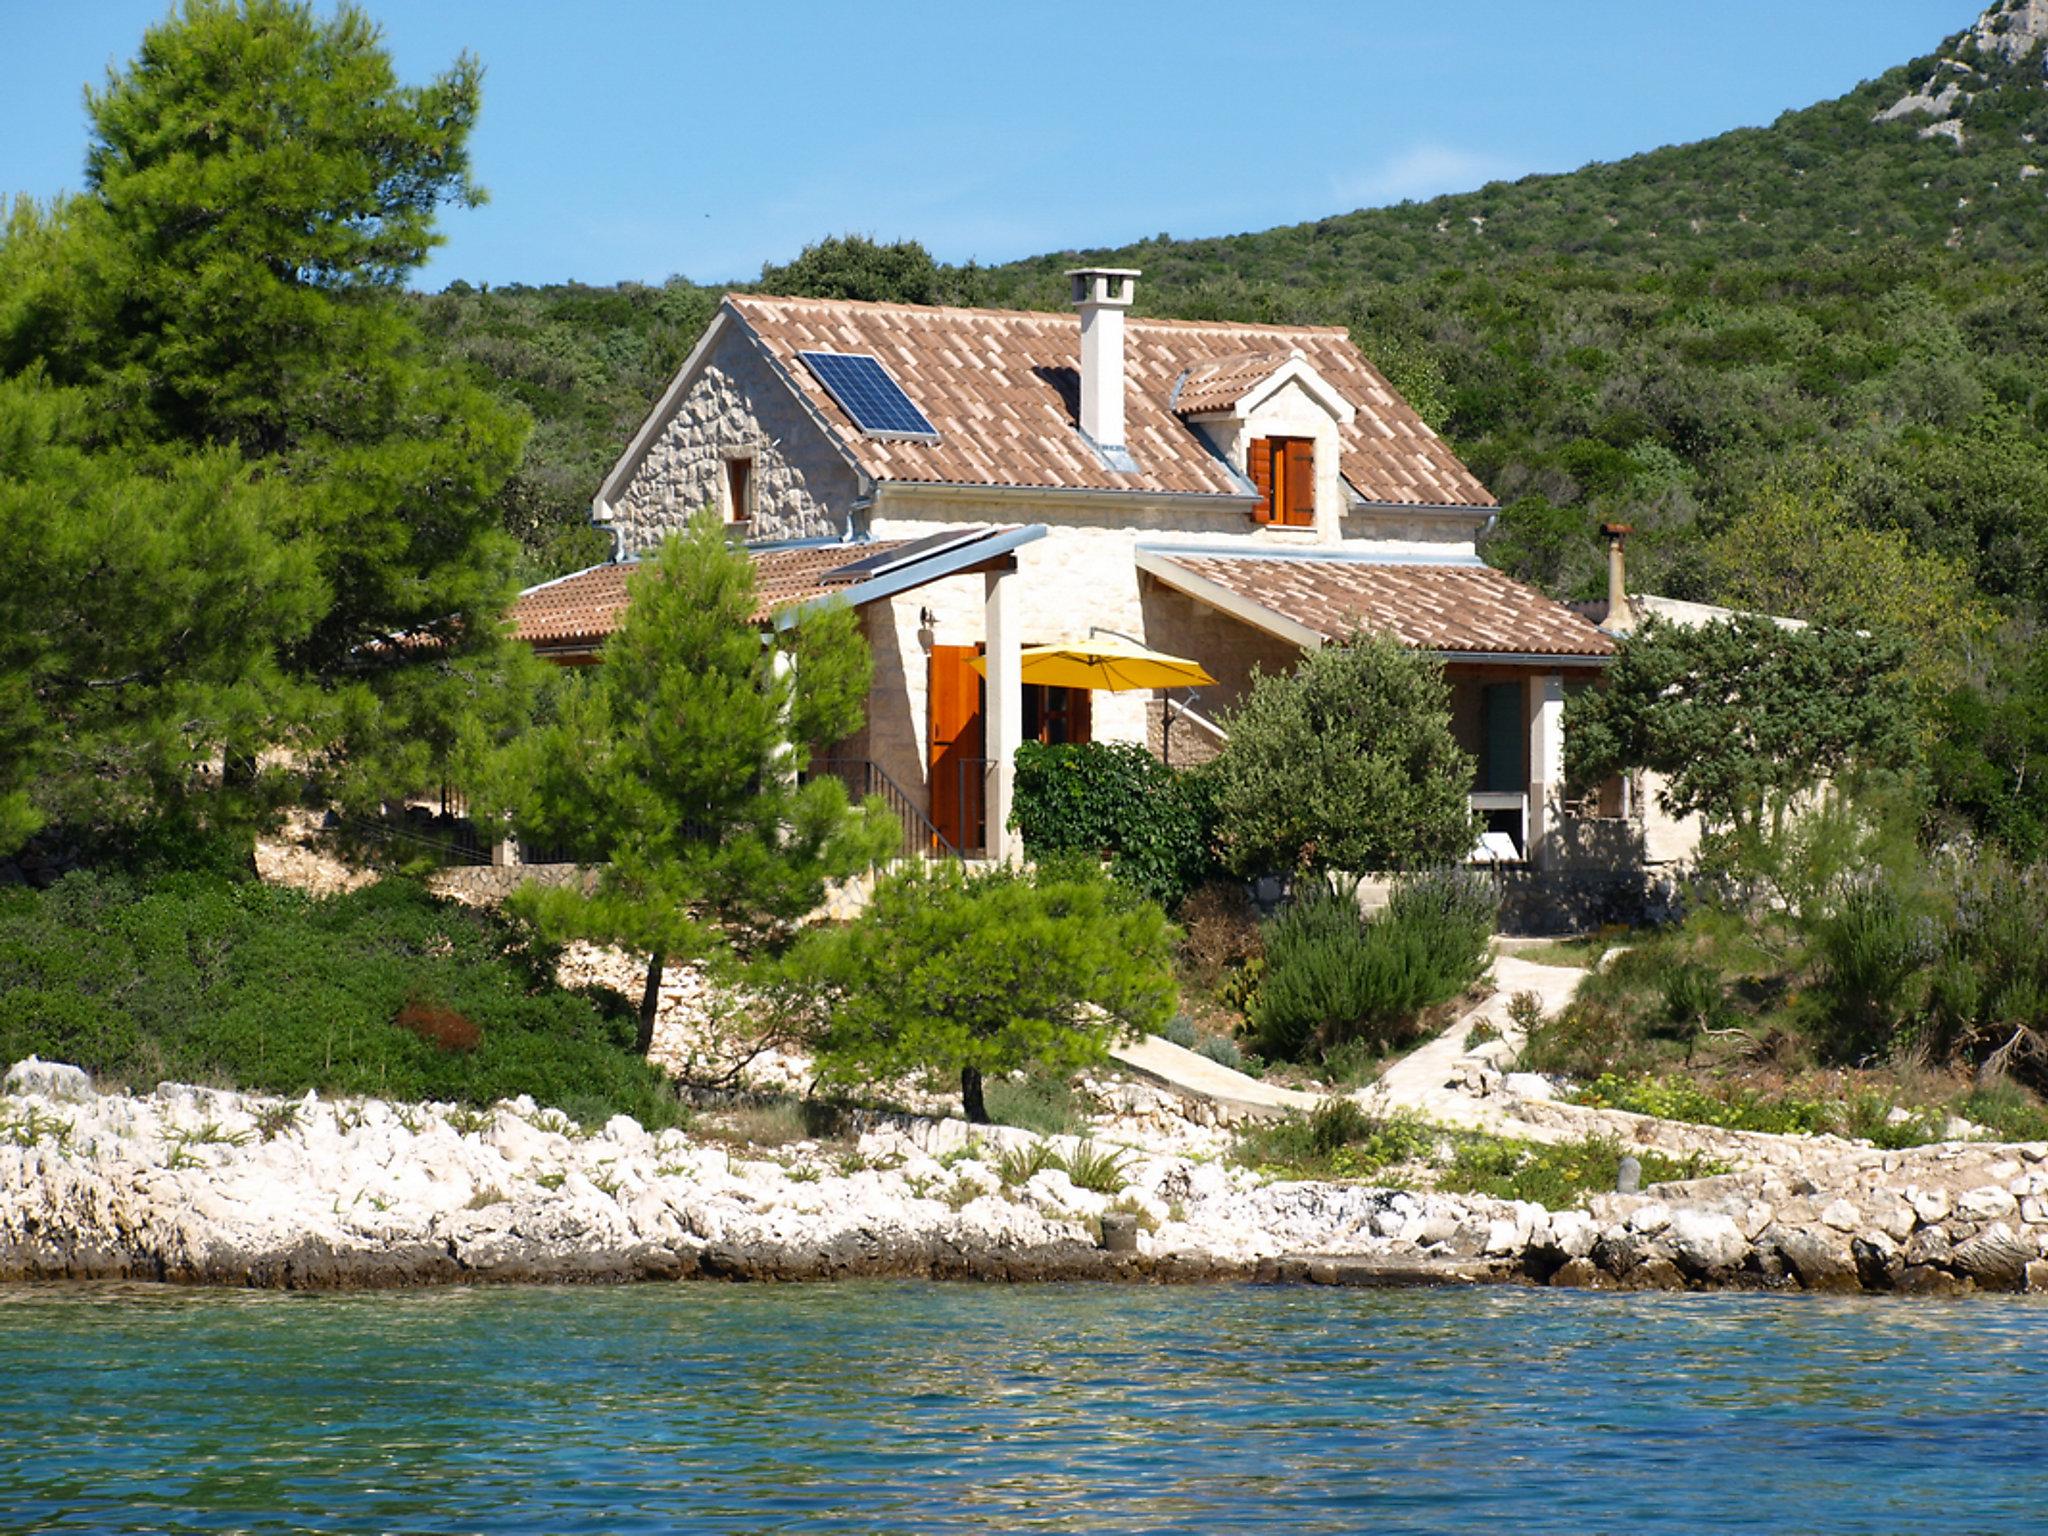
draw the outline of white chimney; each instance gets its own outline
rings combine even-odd
[[[1125,436],[1125,381],[1124,311],[1131,305],[1137,269],[1092,268],[1071,270],[1072,301],[1079,310],[1081,323],[1079,425],[1098,449],[1122,450]]]
[[[1608,542],[1609,566],[1608,611],[1602,628],[1614,634],[1629,634],[1636,628],[1636,618],[1627,593],[1624,547],[1626,538],[1633,530],[1631,526],[1617,523],[1603,523],[1600,530]]]

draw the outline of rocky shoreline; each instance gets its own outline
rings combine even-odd
[[[1200,1130],[1123,1147],[1106,1127],[1094,1150],[1116,1152],[1125,1186],[1113,1195],[1081,1187],[1033,1151],[1076,1152],[1073,1140],[922,1116],[869,1116],[836,1146],[803,1140],[767,1150],[673,1130],[652,1134],[623,1115],[590,1133],[524,1097],[484,1110],[363,1100],[284,1100],[169,1083],[148,1094],[101,1093],[75,1068],[29,1061],[10,1069],[0,1099],[0,1281],[117,1280],[296,1289],[703,1279],[779,1281],[889,1277],[1000,1281],[1249,1282],[1387,1285],[1505,1282],[1589,1287],[1791,1289],[1937,1294],[2048,1289],[2048,1146],[1948,1145],[1899,1154],[1847,1148],[1816,1157],[1816,1178],[1773,1166],[1589,1200],[1581,1210],[1345,1183],[1269,1182],[1220,1158],[1224,1132]]]

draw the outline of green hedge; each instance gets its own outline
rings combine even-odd
[[[1212,836],[1213,792],[1206,774],[1169,768],[1140,747],[1115,742],[1051,746],[1027,741],[1017,750],[1013,824],[1032,858],[1069,854],[1109,857],[1112,875],[1171,910],[1193,887],[1216,871]]]
[[[307,1091],[482,1104],[526,1092],[587,1122],[625,1112],[654,1127],[676,1123],[681,1107],[660,1073],[632,1053],[633,1023],[627,1011],[554,987],[524,932],[495,914],[436,899],[414,883],[392,879],[326,900],[217,875],[177,874],[151,880],[80,873],[41,893],[18,889],[0,894],[0,1063],[35,1053],[144,1090],[162,1079],[230,1083],[248,1090],[297,1095]],[[414,1030],[396,1022],[408,1009]]]

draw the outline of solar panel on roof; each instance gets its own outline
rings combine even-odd
[[[915,438],[936,441],[939,434],[874,356],[806,350],[797,354],[862,432],[874,435]]]

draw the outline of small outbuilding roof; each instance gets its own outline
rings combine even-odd
[[[812,603],[841,600],[857,606],[1004,558],[1019,545],[1043,536],[1043,527],[976,525],[921,539],[870,540],[856,543],[816,542],[748,549],[755,569],[757,602],[751,618],[758,625],[780,620]],[[560,653],[594,649],[617,628],[628,605],[628,583],[641,562],[630,560],[601,564],[524,590],[508,612],[516,637],[542,650]]]
[[[1585,664],[1603,662],[1614,654],[1614,642],[1579,613],[1475,559],[1463,560],[1255,555],[1140,547],[1138,566],[1166,585],[1304,646],[1345,640],[1358,630],[1390,635],[1405,646],[1457,658],[1542,658]]]

